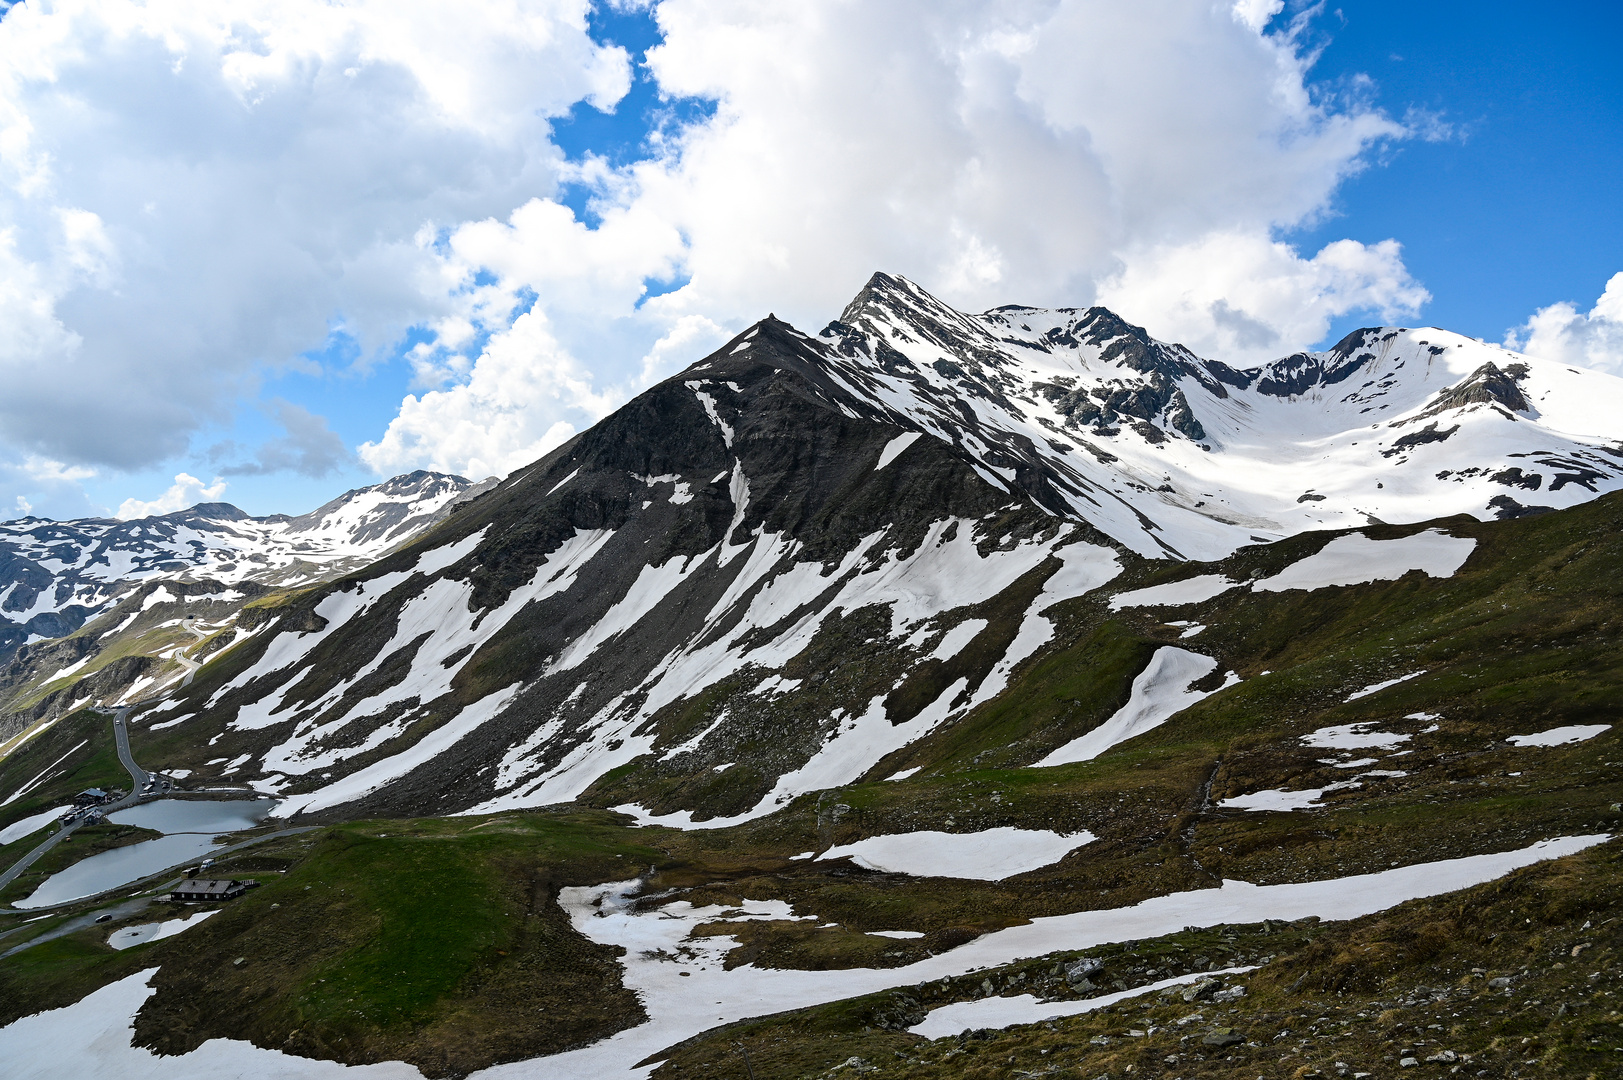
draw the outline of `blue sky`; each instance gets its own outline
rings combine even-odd
[[[1457,133],[1443,142],[1409,142],[1345,186],[1334,201],[1336,216],[1291,238],[1308,248],[1346,234],[1363,239],[1395,237],[1404,244],[1404,261],[1434,296],[1420,314],[1424,321],[1495,342],[1534,310],[1562,300],[1592,301],[1623,264],[1623,135],[1623,68],[1616,51],[1623,38],[1623,8],[1611,3],[1528,4],[1489,1],[1476,3],[1343,3],[1319,20],[1327,39],[1314,75],[1335,86],[1363,73],[1374,80],[1377,99],[1395,116],[1414,108],[1432,112]]]
[[[1238,17],[1201,2],[1123,7],[1098,0],[1002,4],[722,8],[696,0],[613,7],[558,0],[515,28],[498,5],[471,4],[453,28],[412,3],[331,9],[309,0],[224,6],[185,25],[130,30],[112,0],[71,17],[17,6],[0,21],[0,54],[47,40],[90,45],[87,60],[61,54],[54,82],[12,82],[40,154],[5,160],[0,210],[15,240],[0,256],[0,283],[36,301],[7,314],[23,345],[0,357],[14,401],[0,404],[0,512],[64,516],[225,498],[254,513],[302,512],[348,488],[417,466],[481,474],[514,468],[771,309],[815,330],[876,268],[902,272],[960,306],[1109,302],[1159,335],[1248,364],[1376,322],[1431,323],[1497,342],[1513,331],[1577,362],[1623,370],[1623,329],[1590,310],[1623,263],[1616,178],[1623,173],[1623,68],[1614,59],[1623,19],[1612,4],[1358,3],[1306,10],[1244,0]],[[1258,332],[1236,338],[1211,312],[1238,308]],[[1333,274],[1319,252],[1347,240],[1353,258]]]

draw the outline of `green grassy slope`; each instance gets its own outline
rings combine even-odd
[[[555,901],[559,886],[644,876],[650,904],[780,898],[816,921],[712,925],[741,941],[727,963],[806,969],[900,965],[1037,916],[1111,907],[1233,878],[1262,883],[1309,880],[1524,846],[1542,837],[1623,830],[1623,650],[1623,499],[1609,497],[1564,513],[1503,523],[1441,522],[1479,545],[1459,574],[1281,594],[1235,590],[1198,606],[1109,610],[1107,593],[1051,608],[1055,642],[1017,673],[1003,696],[878,765],[862,782],[799,799],[770,817],[712,832],[636,829],[601,808],[462,819],[351,823],[245,855],[225,872],[262,872],[266,886],[184,936],[114,955],[88,930],[0,961],[0,1019],[69,1001],[125,972],[162,965],[136,1037],[169,1053],[221,1035],[350,1063],[403,1058],[441,1076],[589,1042],[638,1019],[610,952],[572,932]],[[1199,1008],[1170,1001],[932,1048],[895,1029],[896,1017],[960,996],[1052,986],[1055,957],[977,978],[825,1007],[700,1037],[672,1056],[660,1075],[743,1075],[732,1040],[749,1045],[757,1076],[819,1076],[855,1055],[886,1074],[932,1076],[1125,1076],[1335,1075],[1335,1059],[1386,1076],[1405,1039],[1443,1049],[1432,1023],[1499,1075],[1609,1075],[1590,1038],[1608,1039],[1612,963],[1584,968],[1570,955],[1611,956],[1621,878],[1614,845],[1475,890],[1335,928],[1267,926],[1134,943],[1109,953],[1123,983],[1214,963],[1274,957],[1248,984],[1249,996],[1181,1027],[1174,1022]],[[930,828],[963,832],[1006,825],[1096,836],[1058,863],[1000,882],[913,878],[789,856],[874,835]],[[1243,680],[1093,761],[1038,770],[1029,764],[1112,715],[1157,646],[1175,645],[1213,656]],[[1312,553],[1330,538],[1325,533],[1243,551],[1217,565],[1130,564],[1111,592],[1207,572],[1247,581]],[[1406,737],[1360,768],[1301,736],[1355,722]],[[1283,813],[1224,808],[1223,800],[1263,791],[1315,789],[1358,778],[1311,808]],[[1614,724],[1596,739],[1550,748],[1514,747],[1507,738],[1571,724]],[[1521,972],[1538,997],[1494,997],[1471,980],[1470,967]],[[43,764],[91,733],[64,722],[25,752]],[[610,777],[587,800],[611,805],[636,789],[635,768]],[[1234,1026],[1259,1047],[1212,1048],[1198,1039],[1215,1026]],[[93,741],[51,783],[93,774]],[[1407,1005],[1416,986],[1460,986],[1445,1001]],[[22,783],[41,768],[6,759],[0,781]],[[1416,677],[1349,702],[1350,693],[1403,674]],[[707,703],[661,722],[702,724]],[[872,937],[878,929],[921,931],[914,941]],[[1578,1003],[1557,1016],[1526,1001]],[[1368,529],[1376,537],[1412,534],[1418,527]],[[912,766],[921,770],[904,782],[879,779]],[[1192,639],[1170,620],[1207,626]],[[1159,1033],[1127,1041],[1124,1024]],[[853,616],[852,641],[867,640],[868,628]]]
[[[294,1053],[343,1061],[408,1060],[432,1076],[462,1075],[481,1065],[553,1052],[599,1039],[642,1018],[636,1000],[621,987],[614,952],[576,935],[554,898],[562,885],[634,876],[659,854],[634,843],[635,835],[598,815],[565,817],[532,814],[498,819],[357,823],[253,849],[216,868],[221,874],[257,878],[263,886],[179,937],[116,953],[101,943],[121,922],[88,928],[0,961],[0,1020],[70,1003],[97,986],[154,965],[157,992],[140,1014],[135,1040],[164,1053],[181,1053],[215,1037],[239,1038]],[[154,906],[133,921],[150,921],[184,914]]]
[[[0,807],[0,827],[54,807],[71,804],[76,794],[90,787],[127,790],[131,779],[117,759],[110,717],[85,709],[68,715],[0,760],[0,800],[12,800]]]

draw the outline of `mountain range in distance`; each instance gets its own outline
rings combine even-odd
[[[56,520],[28,518],[0,523],[0,739],[6,735],[7,713],[26,700],[37,715],[43,689],[77,674],[82,680],[102,670],[96,658],[115,655],[128,661],[117,671],[102,675],[96,693],[114,701],[152,668],[149,656],[180,642],[195,644],[192,635],[176,628],[190,618],[216,629],[250,599],[280,589],[307,587],[363,567],[443,518],[462,500],[474,497],[495,481],[476,484],[457,476],[419,471],[345,493],[305,515],[254,517],[227,503],[204,503],[171,514],[122,521],[108,519]],[[162,680],[148,679],[143,691],[162,685]],[[95,633],[76,633],[93,620]],[[182,666],[170,663],[177,678]]]

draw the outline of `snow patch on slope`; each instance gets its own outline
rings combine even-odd
[[[998,1028],[1037,1023],[1048,1019],[1086,1014],[1128,1000],[1215,976],[1244,973],[1256,969],[1250,965],[1189,973],[1124,990],[1073,1001],[1044,1001],[1031,994],[996,996],[950,1004],[930,1010],[924,1021],[908,1029],[911,1033],[934,1040],[977,1029]]]
[[[0,1030],[0,1058],[6,1061],[8,1080],[59,1080],[63,1077],[116,1077],[120,1080],[184,1080],[207,1077],[251,1077],[257,1080],[423,1080],[418,1069],[401,1062],[349,1067],[336,1062],[297,1057],[232,1039],[211,1039],[184,1056],[160,1055],[132,1043],[135,1016],[156,989],[147,984],[157,968],[136,973],[99,989],[73,1005],[27,1016]]]
[[[16,821],[0,830],[0,845],[8,845],[50,825],[63,814],[70,810],[70,806],[60,806]]]
[[[1087,831],[1067,836],[1052,831],[1001,827],[970,833],[951,833],[929,830],[869,837],[852,843],[830,848],[817,857],[819,861],[850,857],[858,865],[872,870],[924,877],[946,877],[998,881],[1055,863],[1070,852],[1097,838]]]
[[[926,659],[946,661],[956,655],[989,624],[987,620],[978,618],[964,619],[943,634],[939,642]]]
[[[1344,702],[1349,702],[1370,696],[1380,691],[1413,679],[1426,673],[1425,668],[1418,671],[1395,677],[1391,679],[1368,685],[1348,695]]]
[[[1287,790],[1273,789],[1237,796],[1222,800],[1217,804],[1219,808],[1252,811],[1290,811],[1317,808],[1324,796],[1335,791],[1360,788],[1362,784],[1354,780],[1333,783],[1317,789]]]
[[[922,432],[907,432],[890,440],[882,450],[875,467],[875,471],[882,470],[893,461],[915,441],[922,436]]]
[[[107,945],[116,951],[122,951],[140,944],[167,939],[178,934],[217,913],[220,909],[196,911],[186,916],[157,923],[148,923],[124,927],[114,932],[108,937]]]
[[[1197,691],[1189,689],[1190,684],[1211,673],[1217,666],[1216,659],[1171,646],[1164,646],[1156,651],[1147,667],[1133,680],[1130,701],[1097,728],[1057,749],[1035,764],[1040,768],[1091,760],[1112,747],[1153,729],[1183,709],[1209,696],[1216,691]],[[1235,680],[1224,685],[1234,685]]]
[[[478,531],[455,542],[424,552],[417,560],[413,568],[418,573],[426,575],[434,575],[453,565],[472,553],[482,541],[489,528],[488,525]]]
[[[1518,747],[1549,747],[1585,741],[1601,734],[1610,729],[1612,725],[1601,724],[1599,725],[1570,725],[1527,735],[1510,736],[1506,741]]]
[[[1291,565],[1278,574],[1254,583],[1253,590],[1260,591],[1311,590],[1328,587],[1370,583],[1377,580],[1396,580],[1411,571],[1418,570],[1434,578],[1453,577],[1476,547],[1476,539],[1449,536],[1433,528],[1404,538],[1382,541],[1373,540],[1358,532],[1333,539],[1318,552]]]
[[[1371,730],[1378,726],[1374,721],[1324,727],[1300,738],[1304,746],[1342,750],[1391,749],[1411,739],[1411,735]]]
[[[1122,593],[1113,597],[1110,602],[1110,610],[1117,611],[1130,607],[1149,606],[1177,606],[1205,602],[1241,584],[1221,575],[1202,575],[1192,578]]]

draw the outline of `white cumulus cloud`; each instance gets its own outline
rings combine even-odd
[[[1399,245],[1390,239],[1370,246],[1348,239],[1329,244],[1311,258],[1304,258],[1291,247],[1256,233],[1211,233],[1191,243],[1134,251],[1121,271],[1101,283],[1099,301],[1127,319],[1149,325],[1158,336],[1184,343],[1200,354],[1235,364],[1262,363],[1324,337],[1333,318],[1364,309],[1389,322],[1414,313],[1431,297],[1403,266]]]
[[[410,387],[390,425],[355,451],[381,473],[426,466],[477,476],[516,468],[770,310],[814,331],[878,269],[905,274],[960,306],[1116,302],[1153,332],[1243,360],[1312,344],[1332,319],[1356,309],[1408,313],[1425,298],[1393,243],[1375,236],[1299,253],[1277,238],[1324,215],[1337,188],[1384,142],[1417,134],[1366,102],[1311,86],[1312,57],[1278,0],[889,0],[613,2],[612,9],[652,11],[664,40],[640,60],[588,33],[589,0],[473,0],[453,6],[417,0],[63,0],[15,5],[0,20],[0,374],[0,465],[16,470],[26,454],[99,469],[131,470],[177,459],[202,429],[225,427],[270,374],[306,366],[335,330],[355,341],[361,369],[409,340]],[[640,160],[566,159],[551,123],[576,107],[618,108],[640,69],[666,100],[702,98],[714,107],[652,132]],[[237,452],[236,473],[321,472],[342,459],[319,416],[286,414],[287,438]],[[584,220],[562,203],[569,184],[592,193]]]
[[[446,345],[426,350],[422,368],[445,380],[437,392],[409,399],[383,439],[361,451],[375,469],[451,464],[474,452],[482,465],[525,459],[551,422],[582,426],[669,365],[646,363],[661,350],[681,360],[771,310],[811,330],[833,316],[875,269],[903,273],[960,306],[974,310],[1009,302],[1064,305],[1113,302],[1153,332],[1244,361],[1270,358],[1319,340],[1332,318],[1357,310],[1411,314],[1428,296],[1405,270],[1397,243],[1343,241],[1306,256],[1275,240],[1278,231],[1314,221],[1375,144],[1409,134],[1401,124],[1358,101],[1317,98],[1308,87],[1310,61],[1290,32],[1264,33],[1280,3],[1255,0],[1231,8],[1187,0],[901,1],[880,5],[821,0],[782,4],[665,0],[654,8],[665,38],[646,61],[665,94],[715,101],[714,115],[659,143],[652,158],[617,169],[595,161],[575,175],[595,183],[596,229],[544,198],[451,233],[442,272],[468,283],[482,270],[495,278],[446,320]],[[533,295],[552,332],[528,363],[562,366],[557,381],[529,374],[494,407],[490,385],[513,378],[515,343],[498,316],[521,295]],[[714,328],[678,349],[671,332],[695,317]],[[673,293],[642,301],[646,279],[686,281]],[[444,433],[474,432],[487,412],[500,420],[476,439]],[[481,326],[494,334],[482,355],[474,348]]]
[[[76,516],[105,514],[107,510],[92,503],[85,494],[81,483],[96,477],[96,470],[82,466],[72,465],[35,454],[9,460],[0,455],[0,491],[25,493],[11,496],[18,516],[26,516],[35,512],[37,507],[45,511],[44,516],[58,516],[63,509]]]
[[[59,0],[11,5],[0,20],[0,313],[7,329],[0,350],[0,457],[40,454],[67,461],[133,470],[180,454],[195,431],[227,421],[238,403],[255,395],[258,382],[323,345],[336,318],[367,358],[456,307],[431,248],[417,240],[554,193],[562,155],[550,141],[550,121],[583,100],[606,108],[625,94],[632,74],[625,50],[592,42],[585,23],[590,0],[471,0],[453,5],[415,0],[231,0]]]
[[[206,484],[201,480],[184,472],[176,475],[174,483],[154,500],[144,501],[133,498],[126,499],[117,510],[117,517],[122,520],[162,515],[185,509],[202,502],[218,501],[227,488],[227,483],[216,477],[212,484]]]
[[[360,457],[382,473],[410,465],[463,474],[475,479],[505,474],[537,458],[570,438],[577,429],[566,420],[551,419],[562,411],[583,411],[595,421],[618,403],[596,389],[588,372],[558,345],[542,312],[534,310],[520,316],[509,330],[494,338],[464,384],[405,398],[398,416],[380,440],[361,446]]]
[[[1586,315],[1572,303],[1563,301],[1540,309],[1524,324],[1508,332],[1505,342],[1507,346],[1528,355],[1623,375],[1623,271],[1610,277],[1601,295]]]

